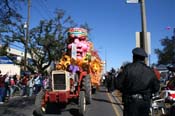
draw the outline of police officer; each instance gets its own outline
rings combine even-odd
[[[125,67],[124,65],[123,71],[119,73],[116,79],[116,89],[120,90],[120,91],[122,94],[122,98],[124,105],[124,112],[123,110],[124,116],[149,116],[149,114],[150,102],[152,93],[156,93],[159,89],[160,85],[158,79],[157,79],[155,74],[152,69],[145,64],[144,61],[147,56],[146,52],[141,48],[136,48],[132,50],[133,56],[133,62],[128,64]]]

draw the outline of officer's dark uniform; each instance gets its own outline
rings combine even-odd
[[[116,83],[116,88],[120,90],[122,93],[123,100],[124,104],[124,116],[147,116],[149,115],[149,111],[150,105],[151,94],[157,92],[159,89],[160,85],[158,80],[157,79],[155,74],[152,69],[144,64],[144,60],[147,55],[145,51],[141,48],[136,48],[132,50],[133,54],[133,63],[127,64],[124,68],[122,72],[117,76]]]

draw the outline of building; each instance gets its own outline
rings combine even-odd
[[[18,65],[16,65],[6,56],[0,56],[0,69],[2,73],[2,74],[6,74],[7,72],[11,75],[18,74],[16,75],[20,75],[21,69],[22,68]],[[7,52],[10,54],[14,55],[17,60],[21,60],[22,58],[23,56],[24,58],[24,52],[21,51],[13,48],[9,48],[8,50],[7,48]],[[28,56],[26,57],[31,58],[29,54],[26,55]]]

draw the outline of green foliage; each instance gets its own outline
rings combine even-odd
[[[1,0],[0,9],[0,37],[1,41],[0,55],[7,56],[11,59],[13,59],[13,57],[12,55],[7,53],[7,51],[9,48],[10,44],[16,41],[16,42],[20,42],[21,40],[22,35],[21,31],[22,31],[20,27],[22,25],[21,20],[22,22],[22,17],[17,11],[20,7],[19,3],[24,1],[22,0]],[[15,62],[14,60],[15,64],[17,64],[16,60]]]
[[[1,0],[0,8],[0,34],[2,34],[1,32],[9,32],[13,29],[14,25],[16,25],[17,22],[21,22],[22,17],[17,11],[18,7],[19,9],[19,3],[23,0]]]
[[[175,36],[172,36],[172,38],[169,38],[167,37],[161,40],[161,44],[163,47],[162,51],[161,49],[155,49],[155,53],[157,54],[158,58],[158,64],[166,64],[164,65],[172,63],[173,58],[175,58]]]
[[[5,45],[0,46],[0,56],[4,56],[8,54],[7,53],[8,44],[3,44]]]
[[[55,12],[55,17],[51,19],[45,20],[41,20],[39,24],[35,27],[29,30],[29,35],[27,45],[27,50],[29,55],[31,56],[30,63],[27,63],[26,67],[30,72],[34,72],[37,71],[41,73],[44,73],[49,66],[50,66],[52,62],[58,61],[66,50],[66,46],[67,32],[69,28],[77,26],[77,24],[72,20],[71,16],[66,16],[66,14],[64,10],[60,9],[56,9]],[[15,42],[19,43],[23,47],[25,47],[26,41],[26,30],[24,27],[24,22],[22,22],[22,16],[17,12],[19,7],[19,2],[23,2],[26,0],[1,0],[3,1],[0,5],[0,37],[4,44],[0,49],[0,55],[5,55],[12,59],[15,64],[19,65],[24,66],[24,58],[20,61],[16,61],[14,60],[12,55],[7,53],[7,51],[6,51],[10,46],[12,44]],[[89,25],[88,27],[87,23],[83,26],[90,30]]]
[[[29,49],[28,50],[31,56],[32,60],[32,65],[29,66],[34,68],[36,66],[38,71],[42,73],[44,71],[49,67],[52,62],[57,61],[61,58],[62,55],[65,51],[66,47],[66,43],[65,41],[67,37],[67,30],[71,27],[75,26],[75,24],[71,18],[72,17],[68,16],[66,18],[65,11],[58,9],[57,9],[55,13],[55,17],[53,19],[47,20],[41,20],[39,25],[34,28],[30,30],[30,36],[28,45]]]
[[[80,27],[88,30],[87,31],[89,34],[91,30],[92,32],[92,28],[89,27],[88,23],[83,23],[85,24],[81,24]]]
[[[32,72],[36,71],[41,72],[41,73],[45,71],[50,65],[52,61],[56,61],[61,57],[63,52],[65,51],[65,41],[67,33],[68,28],[73,27],[76,25],[69,15],[66,18],[65,11],[58,9],[55,12],[55,16],[53,19],[45,20],[41,20],[39,25],[29,31],[29,35],[28,46],[27,50],[30,55],[32,60],[27,65],[27,69]],[[0,19],[4,19],[0,21],[0,26],[1,24],[0,31],[0,35],[2,42],[3,40],[3,45],[0,49],[1,49],[0,55],[5,55],[12,59],[12,55],[7,53],[7,49],[11,46],[9,45],[15,42],[17,42],[23,46],[25,46],[26,41],[25,36],[26,30],[24,29],[24,25],[21,20],[22,16],[21,15],[17,13],[17,9],[18,5],[16,7],[15,4],[18,3],[14,0],[9,1],[7,0],[2,0],[4,1],[1,5],[0,3],[1,9],[0,13],[1,13]],[[23,58],[20,62],[13,60],[14,63],[23,66],[24,64],[24,60]]]

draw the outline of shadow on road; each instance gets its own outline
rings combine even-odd
[[[26,97],[26,98],[18,96],[16,96],[7,100],[5,104],[1,105],[0,110],[0,116],[29,116],[29,115],[31,116],[29,112],[30,111],[32,107],[29,107],[35,104],[34,103],[34,99],[36,98],[32,97]]]
[[[1,111],[1,116],[28,116],[26,114],[21,112],[17,112],[14,110],[5,109],[2,113]]]
[[[22,108],[26,107],[30,104],[34,104],[35,98],[36,97],[28,97],[24,98],[18,97],[17,98],[13,98],[11,101],[10,99],[8,104],[7,102],[7,106],[10,107],[15,107]]]
[[[68,110],[72,116],[80,116],[79,113],[78,109],[72,108]]]
[[[72,115],[70,116],[80,116],[79,113],[79,112],[78,108],[70,108],[70,106],[67,108],[68,105],[65,104],[50,103],[47,104],[46,112],[45,116],[50,115],[48,116],[52,115],[56,116],[54,115],[62,115],[62,112],[64,115],[64,112],[68,112]],[[75,107],[74,105],[77,103],[70,103],[69,105],[71,105]],[[33,114],[34,116],[38,116],[35,112],[34,110]]]
[[[92,100],[99,101],[100,102],[104,102],[114,104],[118,105],[122,105],[124,104],[112,102],[108,100],[102,99],[98,99],[100,98],[96,99],[98,98],[92,98]]]

